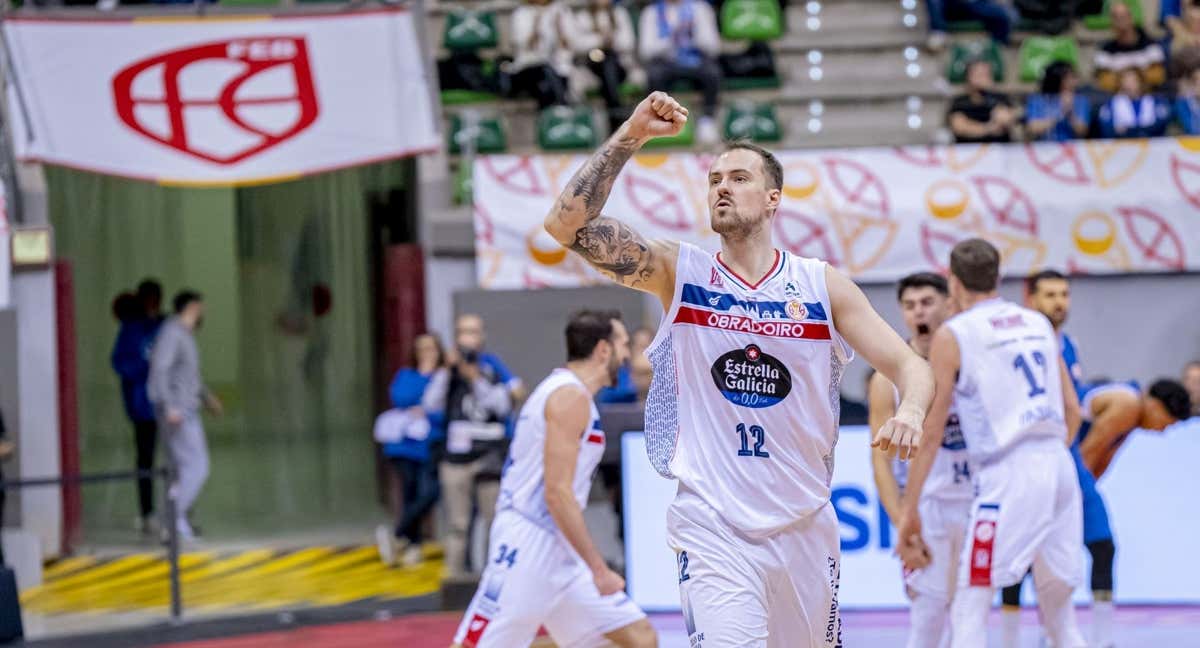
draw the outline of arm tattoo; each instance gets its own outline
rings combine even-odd
[[[644,238],[631,227],[610,217],[597,216],[577,231],[571,249],[578,253],[594,267],[617,282],[634,288],[649,279],[653,271],[653,251]]]
[[[580,198],[587,221],[600,217],[601,210],[621,169],[639,147],[636,139],[627,137],[610,140],[594,155],[585,164],[572,178],[563,194],[564,202],[574,208],[578,208]],[[560,217],[567,216],[566,212],[560,210]]]

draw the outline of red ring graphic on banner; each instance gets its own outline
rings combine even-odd
[[[475,228],[476,241],[482,241],[488,245],[494,245],[494,228],[491,217],[485,207],[480,203],[476,202],[474,205]]]
[[[885,218],[890,214],[890,206],[886,189],[880,178],[864,165],[856,161],[844,158],[827,158],[823,160],[831,182],[845,200],[847,206],[855,206]]]
[[[638,210],[645,219],[661,227],[674,231],[685,232],[691,230],[692,224],[678,195],[668,188],[654,180],[642,177],[628,171],[620,176],[624,179],[623,186],[632,206]],[[643,198],[642,193],[651,194]]]
[[[949,254],[954,245],[963,238],[938,229],[934,229],[928,222],[922,222],[920,230],[920,242],[922,252],[926,259],[938,272],[945,273],[948,269]],[[935,246],[943,249],[935,250]]]
[[[477,161],[498,183],[510,190],[528,195],[541,197],[546,194],[532,160],[529,156],[522,156],[515,158],[508,156],[499,157],[493,156],[480,156]],[[501,160],[513,163],[503,169],[498,167]],[[514,178],[523,179],[526,183],[514,182]]]
[[[819,258],[833,265],[838,266],[835,247],[828,237],[828,228],[809,216],[791,209],[779,208],[774,215],[773,229],[781,244],[787,251],[805,257]],[[810,245],[818,245],[819,250],[811,251]],[[795,224],[794,228],[788,226],[788,224]]]
[[[1172,179],[1181,196],[1195,207],[1200,208],[1200,164],[1184,160],[1173,153],[1171,157],[1170,166]],[[1188,189],[1189,179],[1193,181],[1194,189]]]
[[[1025,145],[1025,152],[1031,163],[1046,176],[1066,184],[1077,185],[1085,185],[1091,183],[1091,179],[1088,174],[1084,163],[1079,156],[1079,151],[1073,143],[1051,144],[1042,143],[1038,144],[1030,143]]]
[[[934,168],[941,167],[943,162],[939,153],[939,148],[934,145],[928,145],[924,146],[894,147],[893,150],[897,157],[915,166],[926,168]],[[915,151],[921,151],[917,154]]]
[[[1038,218],[1033,203],[1026,194],[1007,179],[991,176],[975,176],[970,179],[975,186],[981,200],[994,217],[996,223],[1010,227],[1036,238],[1038,234]],[[1022,210],[1025,218],[1020,217]]]
[[[1185,266],[1185,253],[1183,245],[1178,235],[1162,217],[1148,209],[1140,207],[1117,207],[1116,212],[1124,220],[1127,232],[1132,242],[1143,254],[1146,261],[1154,261],[1171,270],[1183,270]],[[1143,234],[1143,223],[1153,228],[1148,237]]]

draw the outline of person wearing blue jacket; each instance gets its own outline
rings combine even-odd
[[[136,293],[124,293],[115,300],[113,307],[114,315],[121,322],[111,355],[111,365],[120,378],[125,411],[134,428],[137,470],[153,470],[157,439],[157,427],[154,411],[147,392],[150,352],[163,318],[161,312],[162,285],[151,278],[140,283]],[[138,479],[139,514],[138,527],[144,533],[152,533],[157,526],[154,519],[153,479],[147,475]]]
[[[444,351],[439,341],[433,334],[417,336],[413,343],[413,356],[408,367],[401,368],[392,379],[389,392],[393,408],[427,419],[430,432],[422,438],[404,437],[399,442],[383,444],[383,451],[395,470],[402,487],[402,512],[393,530],[382,525],[376,529],[376,538],[382,562],[389,565],[395,564],[399,555],[402,565],[410,566],[421,561],[422,528],[424,520],[439,499],[440,491],[437,473],[437,448],[444,438],[444,411],[428,412],[421,407],[422,398],[434,372],[444,365]]]

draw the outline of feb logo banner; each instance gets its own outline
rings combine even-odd
[[[18,158],[167,183],[230,184],[271,181],[430,151],[439,147],[438,121],[421,58],[412,14],[399,8],[337,15],[270,17],[254,21],[211,19],[161,22],[13,19],[4,23],[16,71],[7,98],[15,120],[15,145]]]

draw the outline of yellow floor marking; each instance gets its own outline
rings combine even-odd
[[[59,578],[82,569],[89,568],[97,564],[98,560],[93,556],[79,556],[59,560],[43,570],[43,582],[45,582]]]

